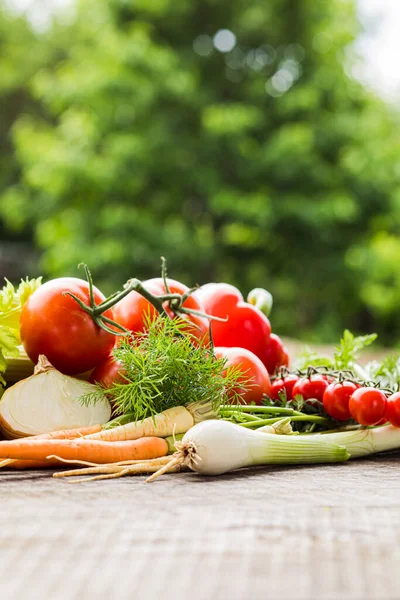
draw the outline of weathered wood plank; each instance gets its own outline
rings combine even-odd
[[[400,598],[400,579],[396,568],[400,563],[400,457],[398,453],[340,465],[287,468],[256,469],[214,478],[205,478],[189,473],[165,476],[152,484],[146,484],[144,477],[73,485],[40,472],[0,473],[0,597],[11,600],[38,598],[57,600],[76,598],[168,598],[197,600],[320,599],[327,600],[396,599]]]

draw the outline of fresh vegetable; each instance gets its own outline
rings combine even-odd
[[[190,429],[183,438],[182,442],[177,444],[178,451],[169,464],[185,464],[193,470],[203,474],[216,475],[244,467],[267,464],[296,464],[338,462],[347,460],[349,455],[345,447],[337,443],[332,443],[326,434],[321,439],[316,436],[295,436],[279,435],[262,432],[252,431],[235,424],[220,420],[213,420],[200,423]],[[156,477],[150,477],[150,481]]]
[[[330,382],[329,378],[324,375],[319,374],[315,374],[308,377],[302,377],[295,383],[292,389],[292,397],[301,396],[306,401],[311,399],[315,399],[322,402],[324,393]]]
[[[245,301],[239,290],[231,285],[223,283],[210,283],[202,286],[193,294],[202,304],[205,312],[210,315],[224,319],[226,321],[211,321],[211,328],[214,345],[220,347],[241,347],[251,351],[257,356],[261,357],[271,333],[271,328],[269,320],[259,309]]]
[[[315,413],[311,414],[299,411],[292,407],[292,401],[290,405],[282,406],[266,403],[261,406],[257,405],[222,405],[220,409],[220,416],[224,419],[240,425],[245,428],[258,429],[265,426],[274,425],[283,418],[290,417],[289,421],[291,425],[300,425],[304,433],[308,432],[309,426],[312,432],[316,426],[320,426],[325,429],[334,427],[334,422],[328,418]],[[296,430],[295,433],[300,433]]]
[[[203,405],[195,403],[186,407],[180,406],[168,409],[159,414],[147,418],[142,420],[130,422],[124,425],[111,428],[106,428],[98,432],[85,437],[95,440],[112,441],[135,440],[143,437],[154,436],[162,438],[187,432],[195,423],[205,418],[210,418],[216,415],[210,406],[209,412],[204,411]]]
[[[34,375],[15,384],[6,390],[0,401],[0,429],[7,438],[14,438],[73,428],[83,427],[107,423],[111,414],[110,404],[106,398],[102,398],[98,403],[85,406],[78,400],[81,396],[89,393],[96,388],[87,382],[62,374],[53,367],[45,357],[41,355]]]
[[[270,398],[273,400],[278,400],[283,396],[285,400],[290,401],[293,397],[292,391],[295,384],[299,379],[299,376],[292,374],[288,374],[288,375],[274,380],[271,386]]]
[[[19,345],[20,339],[19,322],[21,310],[31,294],[41,285],[41,278],[31,279],[26,278],[26,280],[22,280],[17,289],[6,279],[6,284],[0,291],[0,384],[5,385],[5,381],[2,375],[6,369],[8,361],[6,359],[15,358],[20,355]]]
[[[79,438],[101,431],[102,427],[100,424],[91,426],[66,430],[54,431],[48,433],[30,436],[30,439],[74,439]],[[49,461],[40,462],[42,461],[36,461],[34,465],[32,461],[21,461],[10,459],[0,459],[0,468],[7,467],[18,469],[22,469],[47,468],[49,465]]]
[[[113,310],[114,318],[117,322],[128,330],[135,334],[140,333],[146,330],[148,323],[154,320],[159,313],[153,304],[139,292],[132,290],[124,297],[113,306]],[[162,289],[158,280],[145,281],[143,284],[149,292],[157,296],[162,296]]]
[[[289,353],[282,341],[276,334],[271,333],[269,339],[259,357],[267,369],[270,375],[272,375],[282,366],[289,367]]]
[[[392,425],[396,427],[400,427],[400,392],[396,392],[390,396],[387,400],[385,419]]]
[[[396,354],[393,354],[386,357],[380,362],[375,360],[368,363],[365,367],[367,378],[375,383],[380,389],[391,389],[394,391],[400,390],[400,355]]]
[[[105,388],[111,387],[115,383],[123,384],[125,380],[124,375],[124,369],[121,361],[115,359],[115,357],[111,354],[93,370],[89,378],[89,382],[95,384],[99,384]]]
[[[40,354],[46,355],[55,368],[64,373],[70,375],[81,373],[92,369],[108,357],[115,343],[115,336],[101,327],[92,316],[82,308],[70,294],[74,294],[83,304],[91,306],[91,296],[95,305],[99,305],[105,298],[101,292],[84,280],[71,277],[65,277],[49,281],[37,289],[29,298],[23,307],[21,313],[21,337],[25,350],[32,361],[36,362]],[[113,319],[112,310],[107,310],[97,319]]]
[[[368,387],[360,387],[354,391],[349,400],[349,408],[351,416],[360,424],[366,426],[370,426],[375,425],[383,419],[385,415],[387,402],[386,395],[381,391],[377,389]]]
[[[255,306],[265,314],[265,316],[269,317],[272,309],[273,303],[273,298],[271,294],[266,289],[262,288],[255,288],[250,291],[247,297],[247,302]]]
[[[105,397],[109,398],[116,415],[130,415],[130,420],[136,421],[160,413],[165,409],[197,402],[212,406],[217,410],[219,406],[235,387],[238,378],[243,378],[243,373],[232,368],[226,375],[225,359],[215,357],[210,348],[202,345],[193,345],[191,336],[187,334],[187,325],[178,319],[173,320],[161,315],[147,325],[147,330],[135,336],[122,338],[113,353],[114,357],[121,362],[125,374],[123,383],[116,381],[108,388],[97,385],[94,392],[81,399],[86,405]]]
[[[239,347],[216,347],[214,351],[217,358],[226,360],[225,366],[227,375],[232,369],[236,373],[240,372],[242,374],[237,379],[237,384],[233,387],[228,395],[230,400],[235,402],[239,399],[244,402],[260,404],[264,396],[269,396],[271,392],[271,384],[268,372],[264,365],[258,357],[250,351]]]
[[[339,421],[345,421],[350,419],[351,415],[349,407],[349,400],[354,391],[360,386],[350,381],[344,381],[342,382],[334,382],[328,385],[323,394],[323,405],[328,415]]]
[[[173,279],[160,277],[144,281],[142,286],[157,297],[172,296],[170,300],[162,302],[163,309],[171,319],[178,318],[185,324],[184,332],[193,336],[194,339],[202,343],[208,344],[209,324],[207,318],[201,315],[203,308],[200,302],[190,293],[190,289],[185,285]],[[157,316],[157,311],[150,302],[136,291],[132,291],[115,305],[113,309],[116,322],[135,334],[144,332],[149,324]],[[176,315],[178,309],[179,317]]]
[[[164,439],[155,437],[147,437],[133,441],[111,442],[99,441],[85,438],[69,440],[65,439],[37,439],[29,438],[0,442],[0,455],[6,458],[24,460],[43,461],[50,458],[96,462],[100,464],[129,460],[143,460],[152,459],[164,456],[168,453],[168,444]]]
[[[324,356],[306,347],[300,355],[296,365],[298,369],[306,369],[309,367],[324,367],[335,370],[350,370],[354,369],[363,376],[366,375],[360,368],[357,362],[360,352],[373,343],[376,339],[377,335],[373,334],[362,336],[354,336],[347,328],[344,332],[339,344],[336,348],[334,352],[333,358]]]
[[[216,475],[243,467],[267,464],[298,464],[332,462],[338,462],[370,455],[376,453],[400,448],[400,429],[390,425],[374,428],[309,435],[305,436],[277,435],[252,431],[225,421],[208,421],[199,424],[189,430],[185,435],[181,443],[177,443],[177,452],[172,458],[170,462],[146,481],[151,481],[174,465],[185,465],[197,472],[210,475]]]

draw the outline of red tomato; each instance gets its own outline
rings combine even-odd
[[[138,333],[145,330],[146,316],[149,314],[151,319],[157,315],[157,311],[152,304],[137,292],[133,291],[115,305],[113,309],[116,322],[122,325],[134,333]],[[186,332],[191,334],[201,342],[208,343],[208,336],[209,326],[208,319],[194,314],[185,314],[178,317],[187,323]],[[156,296],[161,296],[167,293],[164,282],[162,278],[154,278],[143,282],[144,287]],[[171,294],[183,295],[190,289],[185,285],[172,279],[167,279],[169,290]],[[192,294],[183,303],[183,308],[204,312],[202,305]],[[176,318],[174,313],[167,301],[163,305],[166,312],[172,318]]]
[[[300,378],[296,375],[289,375],[286,377],[277,379],[272,383],[271,390],[270,398],[273,400],[278,400],[280,392],[285,391],[287,400],[291,400],[293,396],[292,395],[292,391],[295,384]]]
[[[44,354],[55,368],[66,374],[71,375],[84,372],[92,369],[109,355],[116,341],[116,337],[100,328],[93,320],[91,316],[83,310],[73,298],[62,293],[66,291],[71,292],[87,305],[90,305],[89,286],[87,282],[77,278],[65,277],[49,281],[36,290],[29,298],[21,310],[20,325],[21,339],[26,352],[35,364],[39,355]],[[106,298],[97,288],[93,288],[95,303],[99,304]],[[106,317],[113,319],[113,311],[109,310],[104,313]]]
[[[268,318],[256,307],[244,301],[243,297],[239,290],[231,285],[223,283],[211,283],[203,286],[193,294],[202,304],[207,314],[228,319],[224,322],[213,321],[211,326],[214,345],[222,347],[239,347],[247,349],[260,357],[270,336],[271,328]]]
[[[296,395],[301,395],[304,400],[316,399],[322,402],[324,393],[330,382],[330,381],[326,376],[317,374],[310,377],[311,378],[306,377],[300,378],[294,385],[292,391],[292,395],[293,399]]]
[[[223,357],[227,359],[226,368],[239,366],[243,374],[243,381],[250,380],[250,384],[247,390],[239,387],[234,392],[241,394],[245,403],[255,402],[260,405],[264,395],[270,396],[271,390],[271,384],[268,372],[263,364],[258,357],[251,352],[243,348],[233,347],[220,347],[214,349],[215,355],[219,358]]]
[[[132,291],[116,304],[113,309],[115,321],[133,333],[139,333],[145,331],[145,325],[146,317],[150,317],[151,321],[158,313],[154,306],[140,294],[136,291]],[[145,288],[153,294],[158,296],[163,294],[163,287],[155,281],[150,281],[145,283]]]
[[[350,397],[359,386],[351,382],[345,381],[341,383],[330,383],[323,394],[323,402],[326,412],[335,419],[342,421],[350,419],[351,415],[349,408],[349,401]]]
[[[387,421],[392,425],[396,427],[400,427],[400,392],[396,392],[390,396],[387,400],[385,419]]]
[[[282,366],[289,366],[289,354],[281,339],[275,334],[271,333],[268,341],[264,348],[263,353],[259,356],[262,361],[271,375],[274,374],[277,369]]]
[[[121,361],[116,360],[111,354],[95,368],[91,374],[89,379],[90,383],[98,383],[107,388],[112,386],[115,383],[125,383],[126,381],[123,376],[124,372]]]
[[[387,403],[386,395],[378,389],[365,387],[359,387],[352,395],[349,400],[349,409],[352,417],[360,424],[366,426],[374,425],[380,422],[383,418],[385,414]]]

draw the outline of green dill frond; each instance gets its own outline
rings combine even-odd
[[[112,404],[116,415],[125,415],[130,412],[132,420],[139,420],[158,413],[175,406],[187,405],[193,402],[202,403],[211,403],[213,409],[217,412],[221,403],[237,399],[237,389],[246,388],[247,382],[243,382],[243,374],[238,368],[226,369],[226,358],[216,358],[211,349],[194,343],[194,338],[185,333],[186,324],[180,320],[173,320],[160,316],[148,323],[146,331],[136,336],[123,336],[113,352],[116,360],[121,361],[125,379],[124,383],[116,383],[106,390],[97,385],[97,391],[101,397],[105,393]],[[91,397],[95,398],[96,392]]]

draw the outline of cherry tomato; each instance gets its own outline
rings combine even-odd
[[[146,327],[146,318],[148,314],[152,320],[157,314],[157,311],[152,304],[137,292],[132,291],[114,306],[113,310],[116,322],[124,326],[135,334],[144,331]],[[188,325],[184,330],[200,342],[206,344],[209,340],[208,336],[209,326],[208,319],[195,314],[183,314],[178,317]],[[162,278],[154,278],[143,282],[144,287],[156,296],[161,296],[167,293],[164,282]],[[172,279],[167,279],[168,287],[171,294],[183,295],[188,292],[189,288],[185,285]],[[183,308],[204,312],[204,310],[200,302],[191,294],[183,303]],[[168,302],[164,302],[163,306],[168,315],[172,318],[177,318],[174,312],[170,307]]]
[[[263,364],[258,357],[248,350],[236,347],[218,347],[214,349],[215,355],[219,358],[223,357],[227,359],[226,368],[239,366],[243,374],[242,381],[251,380],[248,389],[240,388],[240,384],[234,391],[238,394],[241,394],[245,403],[255,402],[257,404],[261,404],[264,394],[270,396],[271,390],[271,384],[268,372]]]
[[[262,361],[271,375],[274,374],[277,369],[282,366],[289,366],[289,355],[287,350],[279,336],[271,333],[269,339],[264,348],[264,351],[259,356]]]
[[[341,383],[330,383],[323,394],[323,402],[326,412],[335,419],[342,421],[350,419],[351,415],[349,408],[349,401],[350,397],[359,386],[351,382],[345,381]]]
[[[400,427],[400,392],[396,392],[390,396],[387,400],[385,419],[387,421],[392,425],[396,427]]]
[[[238,289],[231,285],[223,283],[211,283],[203,286],[193,294],[202,304],[207,314],[226,319],[225,322],[213,321],[211,325],[214,346],[235,347],[243,347],[260,357],[270,336],[271,328],[268,318],[256,307],[246,302]]]
[[[89,379],[90,383],[98,383],[107,388],[112,386],[115,383],[125,383],[126,381],[123,376],[124,372],[121,361],[116,360],[113,355],[110,355],[95,368],[91,374]]]
[[[20,330],[22,343],[28,355],[35,364],[39,355],[44,354],[55,368],[66,374],[72,375],[85,372],[92,369],[109,355],[116,341],[116,337],[100,328],[93,320],[91,316],[82,309],[74,299],[62,293],[66,291],[71,292],[86,304],[90,304],[89,286],[87,282],[78,278],[66,277],[52,280],[44,284],[31,295],[22,309],[20,319]],[[101,303],[106,298],[98,289],[93,288],[95,304]],[[113,311],[109,310],[104,313],[106,317],[113,319]]]
[[[349,400],[349,408],[351,415],[359,424],[367,426],[375,425],[381,421],[385,414],[387,403],[386,395],[378,389],[365,387],[361,387],[354,391]]]
[[[286,391],[286,400],[291,400],[293,396],[292,395],[292,391],[295,384],[300,378],[296,375],[289,375],[286,377],[277,379],[272,383],[271,387],[271,391],[270,398],[273,400],[278,400],[280,393]]]
[[[300,378],[294,385],[292,391],[292,395],[293,399],[296,395],[301,395],[304,400],[316,399],[322,402],[324,393],[330,382],[330,380],[324,375],[316,374],[309,377],[311,378],[306,377]]]

